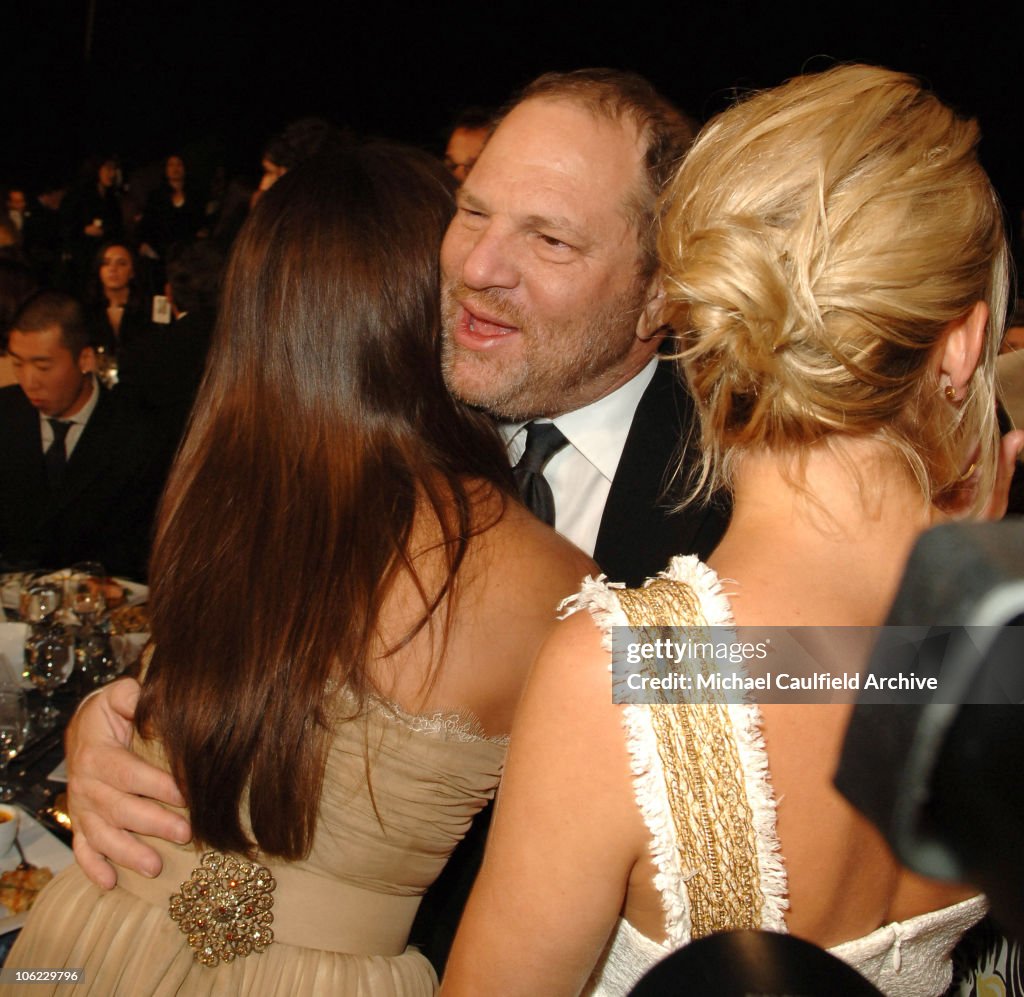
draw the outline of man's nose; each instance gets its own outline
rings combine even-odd
[[[503,233],[499,227],[492,225],[476,234],[476,238],[463,264],[463,281],[469,287],[475,289],[483,289],[492,287],[511,288],[518,284],[520,276],[518,265],[516,261],[513,240],[509,234]]]

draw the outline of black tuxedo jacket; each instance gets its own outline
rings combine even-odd
[[[729,506],[725,500],[717,500],[710,505],[689,507],[681,512],[673,511],[696,455],[695,445],[687,442],[696,427],[696,415],[691,397],[676,375],[673,363],[661,360],[651,382],[638,404],[603,514],[593,557],[611,581],[623,581],[633,587],[665,568],[673,555],[696,554],[705,560],[718,543],[728,522]],[[676,475],[680,453],[685,454],[680,473]]]
[[[637,587],[646,578],[664,569],[673,555],[696,554],[705,560],[717,545],[729,520],[729,504],[722,500],[676,512],[680,488],[695,458],[695,445],[687,445],[697,418],[692,399],[677,377],[672,362],[662,361],[637,407],[603,513],[593,557],[609,579]],[[458,921],[481,862],[492,809],[489,805],[475,819],[467,834],[424,899],[414,925],[411,940],[421,948],[441,976]],[[680,469],[679,453],[686,454]]]
[[[17,385],[0,389],[0,557],[8,567],[62,568],[83,560],[98,560],[113,574],[144,579],[155,507],[167,468],[168,449],[155,439],[147,421],[134,409],[101,388],[99,400],[68,461],[61,487],[51,493],[45,470],[38,413]]]

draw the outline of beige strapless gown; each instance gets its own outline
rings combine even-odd
[[[264,951],[210,968],[196,962],[185,937],[168,913],[168,901],[200,861],[194,849],[148,839],[164,856],[165,871],[153,882],[119,869],[119,886],[109,893],[98,889],[74,866],[56,878],[41,895],[7,961],[7,968],[85,968],[85,983],[53,989],[35,983],[33,995],[63,991],[76,995],[282,995],[428,995],[437,992],[437,979],[427,959],[406,942],[422,894],[437,876],[477,812],[496,790],[505,756],[506,742],[483,738],[471,723],[455,715],[412,716],[378,703],[362,718],[341,725],[328,759],[318,828],[310,856],[299,863],[279,864],[264,859],[278,883],[274,895],[274,942]],[[141,743],[137,753],[163,764],[158,744]],[[366,778],[368,757],[372,796]]]

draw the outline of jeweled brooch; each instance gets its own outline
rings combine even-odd
[[[263,952],[273,941],[272,921],[273,894],[276,884],[268,868],[244,859],[209,850],[201,856],[200,864],[169,900],[169,913],[187,939],[196,961],[209,968],[256,952]]]

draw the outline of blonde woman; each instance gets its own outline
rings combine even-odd
[[[1006,300],[1007,259],[999,205],[975,154],[979,131],[906,76],[864,65],[799,78],[733,107],[705,129],[665,196],[660,237],[666,315],[680,337],[681,365],[699,407],[704,464],[695,492],[728,488],[735,502],[731,524],[708,564],[677,557],[661,580],[635,592],[589,582],[575,602],[580,609],[545,646],[520,705],[489,850],[453,951],[444,989],[447,994],[621,994],[666,953],[714,930],[749,926],[792,932],[836,952],[889,994],[941,994],[950,978],[948,951],[985,908],[972,889],[925,881],[902,869],[875,830],[838,795],[831,782],[849,706],[616,707],[609,693],[609,627],[614,624],[877,625],[883,622],[911,545],[920,532],[945,517],[977,515],[989,499],[1000,460],[992,382]],[[1016,434],[1003,451],[1020,449]]]

